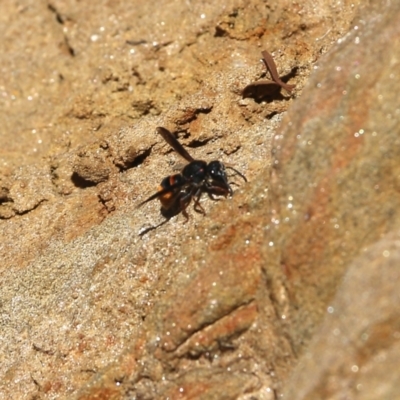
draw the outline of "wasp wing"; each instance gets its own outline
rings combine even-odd
[[[157,127],[156,130],[163,138],[178,154],[189,162],[194,161],[193,157],[187,152],[172,133],[168,130],[162,127]]]

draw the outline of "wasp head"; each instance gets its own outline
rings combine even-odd
[[[212,185],[218,186],[219,187],[227,191],[231,196],[233,192],[228,182],[225,167],[223,163],[219,161],[213,161],[208,164],[207,169],[207,173],[211,180]]]

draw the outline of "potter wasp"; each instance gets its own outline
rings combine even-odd
[[[234,168],[229,166],[225,166],[222,162],[216,160],[208,163],[202,160],[196,160],[188,153],[171,132],[161,126],[155,129],[163,138],[179,155],[185,159],[188,163],[180,173],[168,176],[163,179],[159,187],[158,191],[142,202],[137,206],[139,207],[157,198],[161,201],[161,213],[168,218],[181,212],[187,219],[189,218],[186,210],[193,198],[194,202],[194,210],[205,215],[205,211],[200,202],[200,198],[203,193],[207,193],[210,198],[214,199],[213,195],[221,195],[225,196],[234,194],[228,180],[226,169],[232,170],[244,180],[247,182],[246,177]]]

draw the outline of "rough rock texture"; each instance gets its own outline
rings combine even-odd
[[[314,322],[325,306],[329,314],[288,384],[285,399],[392,399],[400,397],[399,376],[399,319],[398,303],[400,212],[399,182],[400,174],[400,141],[399,130],[400,102],[397,95],[400,49],[399,4],[389,6],[376,2],[361,13],[352,33],[348,35],[327,55],[303,92],[301,101],[293,106],[282,129],[275,171],[273,175],[273,208],[281,222],[275,232],[279,244],[281,265],[287,277],[286,283],[293,309],[291,331],[297,348],[301,348],[303,340],[315,333]],[[300,179],[293,179],[299,168],[303,171]]]
[[[399,299],[398,283],[400,278],[400,229],[385,236],[375,244],[364,250],[363,254],[354,261],[346,273],[341,285],[328,309],[329,314],[320,330],[316,333],[312,344],[298,365],[287,389],[285,398],[296,399],[319,399],[323,398],[336,399],[395,399],[399,397],[400,389],[399,373],[400,335],[400,312],[397,306]]]
[[[1,51],[0,255],[1,397],[35,399],[275,399],[279,397],[306,399],[399,397],[397,370],[399,329],[398,298],[396,290],[399,240],[399,109],[398,90],[400,5],[378,1],[359,7],[358,2],[292,2],[228,1],[222,6],[202,1],[139,2],[131,6],[125,2],[33,1],[17,2],[5,0],[0,17]],[[182,161],[154,132],[158,125],[172,130],[195,158],[228,162],[247,176],[248,184],[235,176],[233,199],[204,200],[205,218],[190,207],[188,223],[181,214],[167,221],[160,214],[157,200],[137,209],[136,205],[156,191],[162,178],[179,170]],[[244,86],[268,76],[260,59],[262,49],[273,53],[280,75],[296,87],[292,95],[283,92],[261,101],[241,97]]]

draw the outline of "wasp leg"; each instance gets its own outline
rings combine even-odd
[[[179,206],[180,210],[184,216],[186,218],[185,223],[188,222],[189,218],[189,215],[186,210],[189,205],[194,194],[194,190],[196,189],[189,189],[185,194],[184,192],[179,200]]]
[[[217,186],[210,186],[209,191],[210,189],[211,193],[218,195],[222,195],[226,197],[229,193],[230,195],[230,190],[228,190],[224,188]]]
[[[195,211],[204,215],[206,215],[206,213],[203,207],[201,206],[200,201],[201,196],[203,192],[203,190],[201,187],[196,193],[194,197],[194,209]]]
[[[227,197],[228,194],[230,194],[232,193],[228,190],[219,186],[213,185],[215,186],[211,185],[209,186],[207,186],[207,193],[210,198],[215,201],[216,201],[220,200],[214,197],[212,196],[215,195]]]
[[[160,223],[154,226],[150,226],[146,228],[143,228],[139,231],[138,236],[142,237],[146,235],[148,233],[152,231],[157,229],[169,221],[169,218],[166,219]]]

